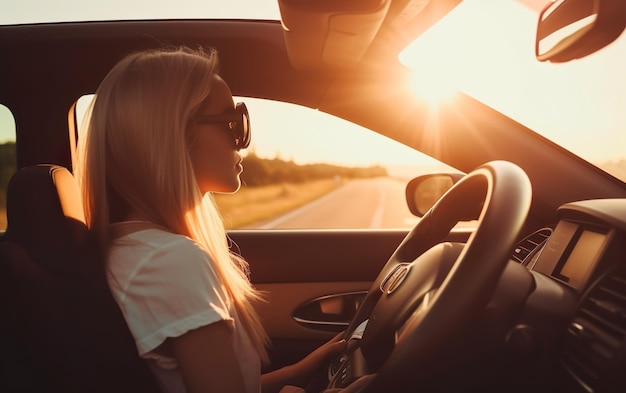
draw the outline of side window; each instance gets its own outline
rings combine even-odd
[[[242,187],[236,194],[216,194],[215,198],[228,229],[312,229],[405,228],[414,226],[418,219],[409,212],[405,199],[405,185],[411,178],[430,171],[451,171],[449,167],[402,144],[355,124],[313,109],[287,103],[243,97],[234,99],[244,101],[249,109],[252,127],[252,140],[249,148],[244,152]]]
[[[6,191],[9,180],[16,170],[16,145],[15,141],[16,133],[15,121],[13,116],[9,109],[5,106],[0,104],[0,231],[4,231],[7,227],[6,204]]]
[[[405,185],[411,178],[433,171],[454,171],[453,169],[429,157],[388,138],[355,124],[313,109],[288,103],[245,97],[235,97],[235,102],[244,101],[250,113],[252,134],[251,146],[240,153],[244,157],[241,189],[235,194],[216,194],[215,198],[227,229],[328,229],[412,228],[418,220],[408,209],[405,199]],[[79,139],[82,132],[82,121],[93,95],[79,97],[76,107],[76,118]]]

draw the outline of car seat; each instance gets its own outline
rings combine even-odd
[[[19,170],[12,178],[7,189],[7,229],[0,245],[0,371],[0,392],[41,392],[60,393],[115,392],[154,393],[160,390],[147,365],[138,355],[132,336],[118,307],[108,288],[105,270],[86,224],[79,190],[76,180],[66,168],[54,165],[37,165]]]

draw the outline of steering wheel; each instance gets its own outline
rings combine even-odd
[[[459,335],[468,325],[474,316],[485,308],[493,293],[530,208],[531,196],[531,184],[525,172],[513,163],[502,161],[493,161],[479,167],[464,177],[444,194],[402,241],[379,274],[346,332],[347,349],[329,368],[330,388],[349,388],[345,391],[374,392],[394,392],[415,384],[442,370],[446,363],[445,345]],[[465,243],[441,243],[458,221],[478,219],[477,228]],[[365,378],[353,385],[364,385],[354,390],[352,382],[365,374]]]

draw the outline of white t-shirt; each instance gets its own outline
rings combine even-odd
[[[169,337],[177,337],[193,329],[223,320],[230,322],[234,328],[233,345],[239,361],[248,393],[260,393],[260,360],[245,330],[239,322],[236,311],[214,269],[214,263],[208,254],[190,238],[157,229],[143,229],[116,239],[111,246],[108,263],[108,281],[113,294],[125,317],[127,323],[134,337],[140,356],[146,359],[166,393],[182,393],[186,392],[175,358],[152,352]]]

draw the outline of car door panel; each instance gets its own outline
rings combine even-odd
[[[377,230],[239,230],[228,232],[234,248],[250,263],[251,279],[255,286],[263,292],[266,301],[258,305],[257,309],[272,341],[271,354],[273,368],[292,363],[336,334],[336,329],[323,329],[318,325],[299,322],[293,317],[298,311],[309,306],[311,302],[339,295],[348,295],[368,291],[373,281],[396,248],[408,233],[408,229],[381,229]],[[452,230],[445,240],[463,242],[470,236],[471,229]],[[324,315],[321,303],[319,316],[332,319],[332,315]],[[351,300],[340,297],[347,308]],[[332,304],[324,305],[332,309]]]
[[[296,318],[298,309],[316,299],[337,295],[341,298],[342,294],[365,293],[370,289],[371,281],[355,281],[353,282],[325,282],[260,284],[256,287],[265,294],[266,302],[260,304],[257,309],[262,317],[263,323],[270,337],[277,337],[287,339],[326,339],[341,331],[342,321],[331,325],[333,315],[350,314],[343,304],[335,309],[325,310],[319,307],[319,318]],[[311,304],[319,306],[318,301]]]

